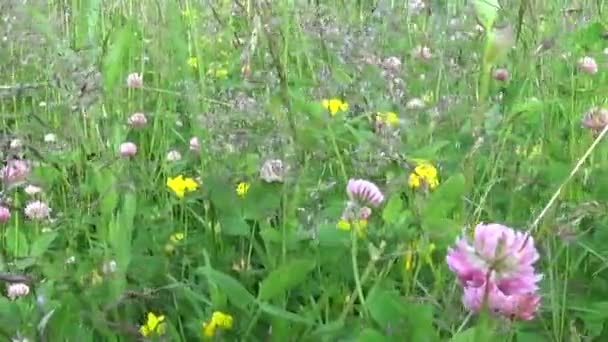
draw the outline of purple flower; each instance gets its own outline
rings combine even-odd
[[[380,205],[384,200],[384,196],[378,187],[373,183],[369,181],[361,179],[349,179],[347,186],[347,193],[351,201],[356,201],[363,205],[368,204],[375,206]]]

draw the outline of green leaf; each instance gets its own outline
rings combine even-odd
[[[15,226],[13,226],[6,230],[6,247],[8,252],[14,257],[24,257],[28,256],[28,243],[27,239],[25,235],[22,231]]]
[[[250,231],[250,227],[238,213],[222,213],[219,220],[221,227],[221,233],[231,236],[248,236]]]
[[[115,89],[120,80],[125,59],[128,56],[130,47],[136,45],[131,42],[134,36],[134,31],[131,24],[127,24],[118,31],[113,33],[109,46],[109,50],[103,60],[104,89]]]
[[[476,339],[477,331],[475,327],[474,327],[467,329],[458,333],[451,338],[449,342],[479,342]]]
[[[274,270],[264,279],[260,285],[259,296],[259,300],[268,300],[274,298],[283,294],[287,291],[301,283],[305,280],[308,273],[312,271],[316,265],[316,261],[313,259],[294,259],[280,266]]]
[[[407,340],[413,341],[428,342],[439,341],[439,336],[437,335],[437,331],[433,325],[433,306],[430,304],[409,303],[407,312],[408,332],[409,337]]]
[[[465,191],[465,178],[463,174],[459,173],[454,175],[441,184],[431,195],[425,206],[423,213],[423,217],[426,219],[433,218],[448,218],[450,214],[456,207],[461,205],[463,196]]]
[[[48,249],[57,236],[57,232],[52,232],[42,233],[42,235],[38,236],[36,240],[32,243],[30,253],[30,257],[38,257],[43,255]]]
[[[358,342],[372,342],[393,341],[376,330],[375,330],[368,328],[364,328],[359,335],[356,340]]]
[[[351,239],[350,232],[342,229],[338,229],[335,224],[323,224],[319,226],[317,236],[320,246],[329,247],[349,247]]]
[[[200,268],[196,271],[206,276],[210,283],[214,284],[217,288],[228,296],[232,304],[244,310],[248,310],[248,306],[256,302],[256,300],[254,296],[234,278],[226,274],[213,269],[209,266]]]
[[[391,196],[388,201],[383,211],[382,216],[383,220],[387,223],[393,224],[397,222],[403,210],[403,202],[401,198],[400,194],[396,193]]]
[[[289,311],[283,309],[269,304],[268,303],[258,302],[261,310],[270,315],[274,316],[294,322],[308,325],[312,325],[315,323],[311,320],[306,318]]]
[[[493,26],[498,16],[498,11],[500,10],[500,6],[497,0],[474,0],[473,3],[478,21],[484,27],[486,31],[489,31]]]
[[[395,290],[387,290],[376,288],[371,292],[366,301],[366,306],[372,318],[381,326],[385,328],[389,326],[394,327],[402,327],[405,322],[405,317],[407,313],[408,304],[403,299]]]

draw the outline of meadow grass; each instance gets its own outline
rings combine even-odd
[[[426,9],[416,9],[416,1],[361,0],[339,1],[188,1],[76,0],[34,1],[7,0],[0,4],[0,147],[5,165],[16,158],[29,161],[33,169],[25,182],[12,186],[4,179],[0,204],[11,211],[10,219],[0,225],[0,280],[7,285],[7,295],[0,298],[0,339],[20,341],[120,341],[143,340],[188,341],[207,339],[228,341],[600,341],[608,337],[608,264],[606,204],[608,158],[601,125],[595,132],[581,126],[581,116],[592,108],[606,106],[608,54],[607,6],[601,1],[501,1],[501,11],[481,10],[513,29],[513,37],[496,38],[507,47],[492,45],[470,1],[426,1]],[[448,247],[480,222],[497,222],[531,233],[539,253],[541,308],[530,322],[466,311],[461,300],[463,289],[445,263]],[[365,221],[342,221],[348,179],[372,180],[384,193],[384,202]],[[415,187],[411,175],[425,162],[438,172],[437,186],[422,178]],[[579,59],[592,56],[600,67],[598,73],[585,73]],[[50,214],[35,220],[34,199],[50,206]],[[27,284],[28,294],[10,297],[9,284]],[[332,114],[323,100],[343,101]],[[144,78],[141,86],[126,81],[135,72]],[[491,77],[496,68],[505,68],[509,78]],[[128,122],[134,113],[144,113],[146,122]],[[125,142],[133,142],[138,151],[121,150]],[[186,190],[183,179],[198,186]]]

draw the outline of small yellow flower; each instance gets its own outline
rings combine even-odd
[[[177,197],[182,198],[184,197],[186,192],[191,192],[196,190],[200,185],[193,179],[188,177],[184,178],[183,175],[179,175],[174,178],[167,178],[166,185],[172,190],[173,190]]]
[[[198,68],[198,61],[197,57],[190,57],[187,62],[188,65],[193,68]]]
[[[408,184],[411,188],[416,189],[424,185],[428,186],[429,189],[433,190],[439,185],[438,172],[435,166],[430,163],[426,161],[420,160],[416,160],[417,164],[415,167],[413,172],[409,175]]]
[[[163,335],[166,331],[165,315],[156,316],[153,312],[148,312],[146,322],[140,328],[140,333],[145,337],[153,335]]]
[[[247,182],[239,182],[236,188],[236,192],[239,197],[245,197],[245,196],[249,190],[250,186],[251,185]]]
[[[322,101],[322,106],[328,110],[332,116],[337,114],[340,111],[347,111],[349,107],[347,103],[342,101],[342,100],[334,98],[335,99],[326,99]]]
[[[227,77],[228,73],[228,70],[225,68],[213,68],[213,67],[208,71],[208,75],[214,76],[214,77],[222,79]]]
[[[337,226],[338,229],[350,231],[353,224],[355,227],[355,229],[359,237],[364,237],[367,230],[368,222],[367,220],[363,219],[361,219],[357,221],[353,221],[352,225],[348,220],[342,218],[338,221]]]
[[[404,255],[404,267],[406,272],[410,272],[413,269],[415,260],[414,259],[414,252],[413,247],[414,249],[414,244],[411,244],[409,248],[406,251]]]
[[[184,239],[185,236],[184,233],[178,232],[179,233],[175,233],[170,236],[170,241],[175,244],[179,243],[180,241]]]
[[[214,311],[211,318],[208,322],[203,322],[202,327],[202,333],[203,337],[207,338],[211,338],[216,335],[216,330],[219,328],[227,330],[231,329],[233,327],[234,319],[230,314],[226,314],[219,311]]]
[[[393,126],[391,127],[397,126],[399,122],[399,118],[397,114],[394,112],[389,112],[391,111],[387,112],[377,112],[376,115],[376,120],[380,123],[385,124],[388,126]]]

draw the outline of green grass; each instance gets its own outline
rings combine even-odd
[[[603,2],[527,1],[504,3],[496,21],[511,23],[519,37],[503,59],[484,62],[486,36],[475,28],[475,12],[462,1],[430,1],[432,11],[415,14],[407,10],[407,1],[170,1],[90,0],[23,2],[14,0],[0,6],[0,128],[4,159],[16,154],[36,164],[28,182],[44,189],[38,196],[52,208],[51,220],[31,221],[22,212],[30,198],[21,188],[3,188],[2,198],[13,214],[0,229],[0,283],[26,277],[31,294],[15,300],[0,296],[0,339],[25,337],[32,341],[135,341],[149,311],[165,317],[166,332],[157,340],[178,341],[200,340],[202,326],[217,310],[233,316],[233,328],[217,332],[216,341],[484,341],[599,341],[608,338],[608,247],[607,193],[608,147],[601,140],[572,176],[568,178],[596,137],[581,125],[581,115],[594,106],[606,106],[608,54],[606,6]],[[445,263],[446,251],[460,234],[480,222],[497,222],[533,232],[540,259],[542,305],[534,321],[522,322],[469,314],[461,304],[462,289]],[[383,191],[387,200],[372,213],[364,239],[335,228],[347,200],[345,187],[349,177],[373,180]],[[439,168],[440,186],[432,191],[409,189],[408,178],[415,158],[427,159]],[[167,178],[179,175],[200,179],[201,187],[180,199],[166,186]],[[263,162],[279,158],[286,167],[284,182],[266,183],[258,176]],[[372,117],[378,111],[396,111],[400,120],[397,130],[375,133]],[[349,109],[332,117],[321,105],[322,99],[343,98]],[[577,60],[585,55],[596,58],[600,72],[591,76],[577,70]],[[124,141],[136,142],[139,152],[132,158],[121,158],[117,150]],[[130,114],[144,112],[149,124],[136,130],[126,125]],[[486,73],[498,66],[509,69],[510,79],[501,84]],[[143,73],[144,88],[127,88],[125,79],[131,72]],[[539,55],[534,52],[546,37],[555,37],[555,46]],[[411,52],[418,46],[429,46],[433,56],[425,61]],[[390,69],[380,63],[393,55],[402,62],[398,69]],[[239,182],[251,184],[244,198],[235,193]],[[425,100],[425,109],[410,108],[407,103],[416,98]],[[166,157],[170,150],[180,151],[182,160],[171,162]],[[191,137],[201,140],[200,152],[188,148]],[[10,150],[7,143],[18,137],[24,147]],[[57,135],[56,143],[43,141],[48,132]],[[183,240],[170,242],[174,233],[183,233]]]

